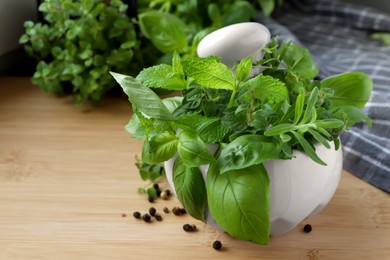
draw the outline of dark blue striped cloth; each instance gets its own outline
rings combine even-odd
[[[360,123],[341,135],[344,154],[344,168],[353,174],[381,189],[390,192],[390,46],[384,46],[377,41],[371,39],[369,35],[374,32],[390,32],[390,17],[384,13],[365,7],[329,0],[295,0],[286,2],[285,7],[278,18],[274,19],[259,17],[258,21],[266,25],[274,36],[278,35],[280,40],[291,40],[308,48],[316,59],[317,64],[320,68],[320,78],[348,71],[360,71],[369,75],[374,83],[374,87],[371,98],[364,110],[372,120],[373,127],[369,128],[365,123]]]

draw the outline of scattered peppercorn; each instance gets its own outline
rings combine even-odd
[[[196,231],[197,229],[196,225],[193,224],[191,227],[192,227],[193,231]]]
[[[151,216],[155,216],[156,212],[156,209],[154,207],[150,207],[149,209],[149,213]]]
[[[220,250],[222,248],[222,244],[221,241],[217,240],[213,242],[212,247],[216,250]]]
[[[153,204],[154,200],[153,196],[148,196],[148,200],[151,204],[152,202]]]
[[[169,198],[169,197],[165,191],[162,191],[160,195],[161,199],[166,200]]]
[[[133,217],[137,219],[140,219],[141,217],[141,213],[137,211],[133,212]]]
[[[126,217],[126,215],[127,214],[123,213],[122,212],[121,217],[125,218],[123,217]]]
[[[312,230],[312,226],[309,224],[307,224],[305,225],[303,230],[305,231],[303,232],[310,233]]]
[[[157,183],[156,182],[153,186],[153,187],[155,190],[159,189],[159,184]]]
[[[170,213],[169,209],[166,207],[164,207],[163,210],[164,213]]]
[[[187,213],[185,209],[186,208],[180,208],[180,214],[186,214]]]
[[[155,219],[158,221],[162,221],[162,216],[160,214],[156,213],[155,215]]]
[[[166,189],[165,192],[169,198],[170,194],[171,196],[171,191],[168,189]]]
[[[172,210],[173,214],[177,216],[181,215],[181,213],[180,208],[176,207],[175,206]]]
[[[142,218],[145,222],[150,222],[151,220],[151,216],[150,215],[146,213],[146,214],[143,215]]]
[[[183,230],[187,232],[191,232],[192,230],[192,228],[190,224],[184,224],[183,226]]]

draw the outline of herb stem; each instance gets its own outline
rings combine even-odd
[[[233,91],[231,96],[229,102],[228,108],[230,108],[234,106],[234,103],[235,97],[237,93],[237,89],[235,88]]]

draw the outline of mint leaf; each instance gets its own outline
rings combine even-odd
[[[220,227],[232,236],[240,239],[254,242],[260,244],[267,244],[269,240],[270,222],[269,213],[270,215],[270,198],[269,179],[265,168],[261,164],[238,170],[230,171],[225,174],[219,174],[217,165],[211,165],[208,171],[206,183],[208,203],[209,208],[212,215]]]
[[[207,200],[205,183],[203,179],[202,173],[198,167],[188,167],[184,164],[180,158],[176,159],[173,169],[173,180],[175,187],[177,197],[184,207],[189,214],[193,217],[201,221],[205,221],[205,209]]]
[[[172,120],[173,118],[172,114],[169,111],[158,96],[151,90],[143,85],[132,77],[112,72],[110,73],[115,79],[119,84],[128,97],[133,106],[141,112],[148,117],[163,120]]]
[[[193,78],[195,83],[207,88],[218,89],[222,89],[233,90],[235,87],[235,83],[236,81],[232,71],[225,65],[219,61],[214,57],[208,57],[206,58],[196,58],[189,60],[183,61],[183,65],[187,76]]]
[[[225,136],[229,131],[225,126],[221,124],[221,118],[210,118],[206,117],[196,114],[189,114],[191,115],[182,116],[175,122],[183,126],[183,128],[196,131],[201,139],[206,143],[210,144],[215,143],[221,142]]]
[[[249,75],[252,68],[252,55],[249,56],[241,60],[242,61],[238,64],[236,72],[236,77],[238,81],[243,82],[247,79]]]
[[[276,78],[259,74],[259,75],[249,80],[244,83],[243,88],[247,89],[254,92],[255,97],[260,99],[265,97],[269,103],[278,103],[288,99],[288,90],[285,84],[281,81]]]
[[[140,72],[136,78],[141,83],[150,88],[161,88],[169,90],[182,90],[186,88],[186,82],[183,75],[177,72],[174,72],[173,67],[170,65],[165,64],[161,64],[148,68],[144,69]]]

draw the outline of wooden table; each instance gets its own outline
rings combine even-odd
[[[2,77],[0,83],[0,259],[300,259],[390,259],[390,196],[344,171],[340,185],[334,197],[323,212],[299,226],[287,234],[272,238],[268,247],[234,239],[222,233],[217,232],[188,216],[178,217],[172,214],[163,214],[163,222],[145,223],[132,217],[132,211],[146,212],[151,205],[144,196],[137,193],[137,188],[146,184],[140,179],[134,163],[136,154],[140,153],[142,143],[131,139],[124,127],[131,115],[131,106],[125,98],[113,97],[107,98],[96,108],[81,110],[74,108],[72,97],[58,98],[42,92],[38,87],[31,85],[29,78],[10,78]],[[161,213],[163,207],[181,206],[175,197],[167,201],[159,200],[153,204]],[[197,224],[198,232],[185,233],[181,227],[186,223]],[[216,238],[222,241],[224,251],[215,251],[210,246]],[[307,234],[301,231],[305,223],[313,225],[313,231]],[[168,184],[162,184],[166,189]]]

